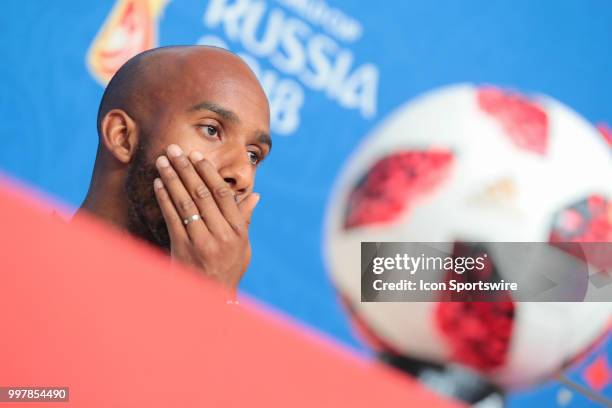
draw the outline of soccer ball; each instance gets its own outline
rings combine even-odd
[[[590,347],[609,327],[612,303],[521,303],[512,301],[492,303],[360,303],[360,241],[433,242],[497,242],[612,241],[612,170],[611,151],[597,130],[571,109],[547,96],[528,96],[494,87],[459,84],[432,91],[400,107],[370,135],[350,158],[336,184],[327,212],[324,250],[329,273],[354,322],[359,326],[369,344],[377,349],[443,364],[452,362],[474,369],[505,389],[531,385],[556,373]]]

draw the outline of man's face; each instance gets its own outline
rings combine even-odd
[[[168,84],[168,89],[160,88],[154,96],[152,113],[147,120],[142,120],[138,123],[140,144],[130,165],[125,187],[128,200],[129,231],[161,248],[170,249],[170,243],[165,223],[155,199],[152,182],[159,175],[154,162],[170,144],[178,144],[186,154],[196,150],[202,153],[216,168],[219,173],[235,192],[237,201],[241,201],[253,191],[256,169],[270,151],[269,134],[269,111],[267,99],[253,77],[242,68],[234,71],[197,69],[190,71],[187,66],[184,73],[185,77],[180,83]]]

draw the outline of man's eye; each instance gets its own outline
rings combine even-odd
[[[250,151],[248,153],[250,163],[254,165],[256,165],[259,163],[260,159],[259,155],[257,155],[257,153]]]
[[[206,136],[213,137],[217,137],[218,135],[218,130],[215,126],[209,125],[203,125],[205,126],[201,126]]]

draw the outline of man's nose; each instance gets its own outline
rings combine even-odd
[[[248,153],[244,146],[227,146],[222,153],[218,157],[218,170],[220,175],[232,188],[236,195],[240,195],[248,192],[253,182],[254,173],[254,169],[249,160]]]

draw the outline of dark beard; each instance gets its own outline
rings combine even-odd
[[[127,197],[128,205],[128,223],[127,228],[130,233],[166,251],[170,251],[170,240],[166,225],[155,197],[153,186],[153,180],[160,176],[154,164],[147,162],[145,151],[145,146],[140,145],[136,151],[132,162],[129,169],[124,189]]]

